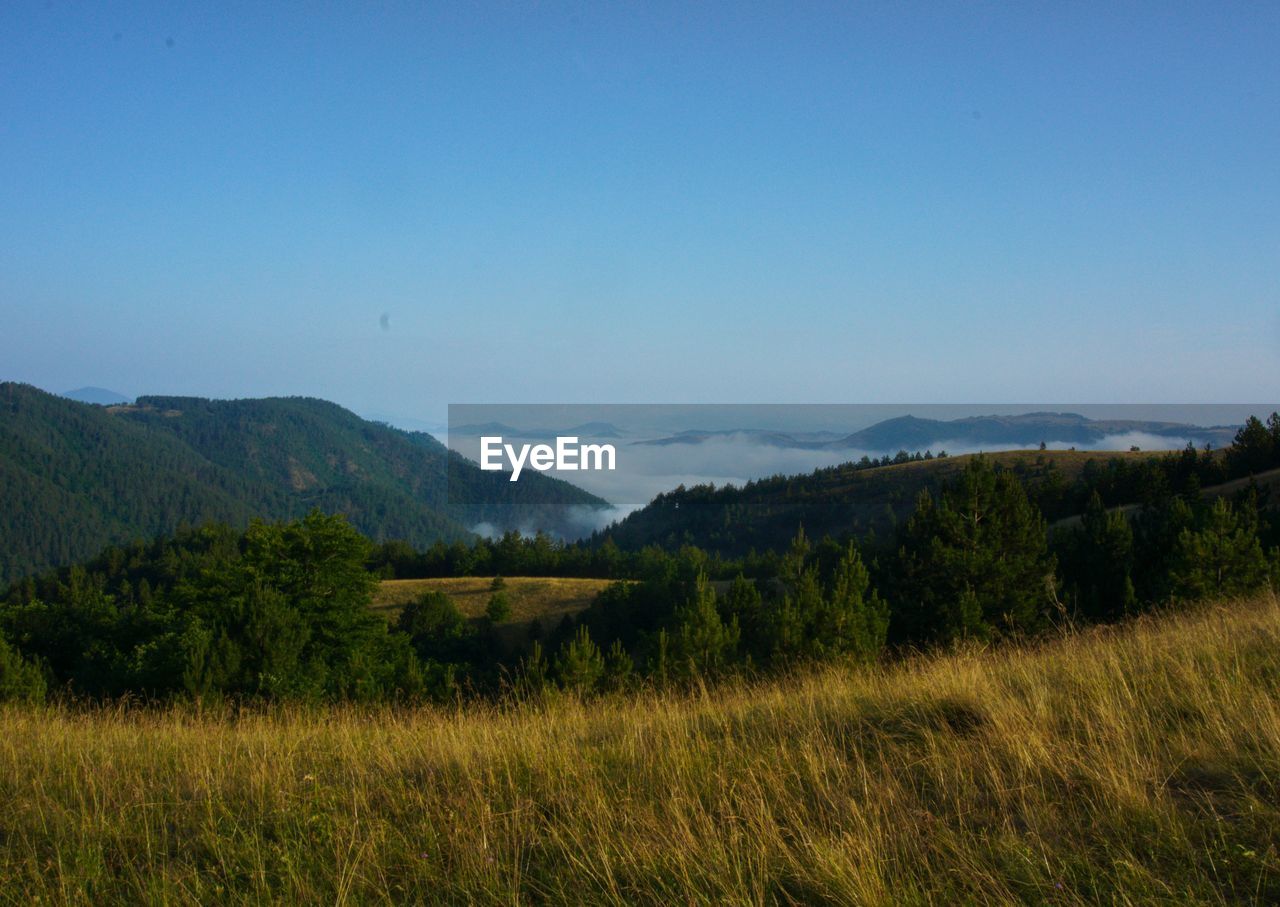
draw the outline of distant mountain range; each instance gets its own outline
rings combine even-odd
[[[769,447],[815,450],[854,450],[875,452],[914,451],[945,446],[1000,448],[1037,446],[1041,443],[1090,447],[1104,445],[1108,439],[1140,434],[1223,447],[1230,444],[1239,426],[1198,426],[1180,423],[1131,420],[1093,420],[1075,413],[1036,412],[1027,414],[978,416],[947,420],[920,418],[909,415],[888,419],[847,435],[832,432],[794,433],[754,429],[731,431],[686,431],[667,437],[634,442],[641,445],[693,445],[715,440],[741,440]]]
[[[438,539],[461,539],[481,523],[488,530],[543,528],[573,538],[582,532],[583,512],[609,507],[605,501],[570,484],[532,472],[513,484],[504,473],[483,471],[426,434],[404,431],[364,420],[333,403],[304,397],[221,401],[190,397],[143,396],[131,405],[87,405],[22,384],[0,382],[0,584],[39,570],[84,560],[110,544],[171,533],[181,525],[216,520],[243,526],[252,517],[280,519],[298,516],[314,507],[346,514],[358,529],[375,539],[403,539],[422,547]]]
[[[63,393],[61,396],[80,402],[99,405],[114,405],[131,403],[132,399],[115,391],[99,387],[87,386]]]
[[[586,439],[619,438],[624,435],[619,428],[607,422],[589,422],[567,428],[555,429],[545,428],[521,429],[497,421],[491,422],[453,426],[449,430],[451,434],[464,437],[498,436],[528,440],[550,440],[564,436],[575,436]]]

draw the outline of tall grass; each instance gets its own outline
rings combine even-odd
[[[102,903],[729,903],[1280,903],[1280,603],[1268,597],[1027,646],[918,659],[879,670],[825,669],[778,681],[680,695],[651,693],[584,703],[567,698],[536,705],[438,710],[287,709],[237,715],[196,712],[9,707],[0,711],[0,898],[7,902]]]

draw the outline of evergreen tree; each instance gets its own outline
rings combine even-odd
[[[38,665],[25,659],[0,636],[0,703],[8,701],[17,701],[35,703],[43,701],[46,691],[46,680]]]
[[[1137,609],[1137,598],[1133,580],[1134,558],[1134,532],[1129,520],[1122,512],[1107,512],[1096,489],[1091,495],[1079,529],[1074,532],[1067,549],[1063,572],[1081,615],[1094,620],[1111,620],[1132,612]]]
[[[732,582],[720,603],[722,618],[726,623],[736,622],[740,631],[740,644],[747,654],[760,658],[766,657],[768,652],[761,595],[756,583],[739,573]]]
[[[403,608],[397,620],[397,628],[409,636],[420,657],[445,662],[459,661],[466,657],[468,646],[468,629],[466,620],[452,600],[444,593],[438,590],[429,590]]]
[[[604,677],[604,683],[607,688],[614,691],[625,689],[629,686],[634,670],[634,661],[620,641],[615,639],[610,648],[605,658]]]
[[[501,623],[510,617],[512,609],[506,593],[502,591],[496,591],[490,597],[485,610],[485,616],[493,624]]]
[[[889,607],[870,586],[870,575],[855,545],[850,541],[837,567],[829,595],[818,614],[812,630],[814,654],[849,654],[863,660],[875,659],[885,644],[889,619]]]
[[[1217,498],[1208,510],[1197,529],[1183,529],[1178,538],[1172,574],[1175,594],[1185,598],[1225,597],[1250,593],[1267,584],[1269,577],[1269,565],[1256,536],[1256,523],[1236,513],[1224,498]]]
[[[1048,552],[1044,518],[1028,500],[1025,489],[1012,472],[996,470],[983,456],[970,459],[960,476],[945,488],[938,503],[925,491],[901,533],[894,596],[903,605],[895,615],[895,637],[906,641],[937,640],[1035,630],[1041,625],[1049,602],[1054,561]]]
[[[564,688],[585,694],[595,689],[604,672],[604,659],[597,645],[593,642],[586,625],[579,625],[574,636],[563,645],[557,658],[556,667],[557,677]]]
[[[545,691],[549,682],[549,674],[547,662],[540,642],[534,641],[531,646],[529,652],[522,661],[517,683],[517,689],[526,694],[533,695],[539,695]]]
[[[1240,476],[1263,472],[1276,466],[1279,456],[1274,432],[1277,428],[1276,422],[1269,422],[1270,428],[1262,423],[1256,416],[1250,416],[1236,434],[1232,446],[1228,449],[1227,454],[1233,473]]]
[[[808,631],[822,606],[822,591],[817,569],[808,564],[810,545],[801,525],[780,563],[779,579],[782,585],[782,594],[772,596],[763,609],[762,655],[767,659],[784,662],[805,656]]]
[[[717,605],[717,596],[705,572],[699,572],[696,578],[692,598],[676,611],[676,624],[673,659],[676,669],[684,676],[697,676],[712,675],[725,668],[734,655],[739,639],[739,628],[735,619],[727,624],[722,620]]]

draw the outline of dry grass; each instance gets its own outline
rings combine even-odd
[[[597,594],[613,581],[600,579],[543,577],[506,577],[504,589],[512,606],[511,622],[526,623],[538,617],[549,627],[564,616],[583,610],[593,602]],[[492,577],[459,577],[451,578],[383,580],[375,592],[373,608],[392,615],[426,591],[437,590],[447,594],[465,616],[474,618],[482,615],[492,593]]]
[[[9,707],[0,712],[0,898],[7,902],[104,903],[829,903],[1275,903],[1280,900],[1280,708],[1280,603],[1270,597],[1014,649],[924,658],[876,671],[830,668],[781,681],[732,685],[693,695],[650,693],[586,703],[566,698],[524,706],[434,710],[283,710],[232,716],[185,711],[81,711]]]

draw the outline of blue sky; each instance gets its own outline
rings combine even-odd
[[[57,391],[92,383],[128,393],[324,396],[366,413],[441,419],[447,402],[1215,401],[1280,399],[1280,5],[1272,4],[438,4],[9,4],[0,11],[0,374]]]

